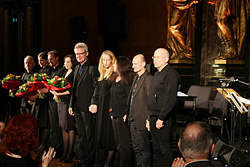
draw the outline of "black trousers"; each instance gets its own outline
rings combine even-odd
[[[135,121],[131,121],[130,123],[130,127],[131,137],[133,147],[136,157],[137,167],[150,167],[151,157],[150,139],[150,132],[149,132],[145,130],[137,130],[136,126],[134,122]]]
[[[120,167],[131,167],[131,153],[132,151],[130,143],[130,132],[129,128],[123,120],[123,117],[117,117],[112,120],[112,123],[114,131],[116,145],[118,153],[116,159],[117,165],[115,166]]]
[[[85,112],[81,111],[76,103],[73,110],[75,115],[76,126],[77,130],[80,147],[80,154],[81,160],[85,161],[85,165],[89,166],[93,166],[95,158],[95,149],[94,145],[95,139],[95,115],[89,112],[90,111]]]
[[[164,121],[164,127],[160,128],[162,129],[157,129],[156,126],[156,122],[158,119],[157,115],[156,117],[152,116],[154,117],[150,117],[150,131],[152,139],[154,153],[153,154],[153,167],[162,167],[162,166],[166,167],[170,167],[172,166],[173,156],[171,145],[171,138],[172,134],[171,130],[172,126],[172,120],[171,118]]]
[[[57,108],[57,104],[53,99],[53,97],[49,97],[49,117],[51,128],[50,135],[51,133],[51,143],[54,148],[55,146],[55,150],[56,150],[58,155],[62,154],[63,152],[63,145],[62,134],[62,130],[60,126],[59,128],[59,120]]]

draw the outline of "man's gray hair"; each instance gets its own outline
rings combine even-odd
[[[24,60],[24,64],[26,60],[30,59],[34,62],[32,63],[35,63],[35,59],[31,56],[29,55],[25,57]]]
[[[87,50],[88,52],[88,48],[86,44],[82,42],[80,42],[76,44],[74,48],[74,49],[79,48],[84,48],[86,52]]]

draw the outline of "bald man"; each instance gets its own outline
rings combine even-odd
[[[33,57],[28,55],[24,59],[24,67],[26,71],[23,73],[21,79],[25,81],[26,81],[35,73],[34,69],[35,65],[35,61]],[[27,98],[23,98],[21,99],[21,103],[20,112],[23,113],[30,113],[31,111],[32,106],[31,106],[29,102],[28,104],[28,100]]]
[[[150,167],[151,153],[149,138],[150,140],[150,134],[147,130],[145,124],[146,126],[146,122],[148,115],[148,110],[147,105],[145,105],[150,90],[150,86],[152,78],[152,75],[145,69],[146,63],[144,55],[140,54],[138,54],[133,58],[132,62],[132,66],[135,73],[137,73],[137,74],[134,79],[128,98],[129,109],[128,110],[128,115],[127,117],[130,124],[130,128],[132,144],[135,152],[136,158],[137,166],[144,167]]]
[[[178,146],[180,151],[185,159],[185,161],[181,158],[176,158],[173,163],[172,167],[214,167],[214,166],[209,160],[211,154],[212,156],[212,153],[214,149],[213,138],[213,134],[210,128],[206,123],[202,122],[195,122],[188,124],[183,130],[180,135],[180,139],[178,143]]]
[[[154,152],[153,159],[153,166],[156,167],[163,167],[161,166],[169,167],[172,165],[173,155],[171,147],[171,133],[172,125],[174,121],[175,109],[174,109],[177,99],[177,94],[179,82],[179,76],[175,69],[168,64],[169,58],[169,52],[163,48],[159,48],[154,52],[153,59],[153,64],[158,70],[155,74],[152,80],[154,81],[151,84],[147,104],[149,110],[150,122],[150,130],[152,138]]]

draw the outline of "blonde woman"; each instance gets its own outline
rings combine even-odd
[[[97,153],[97,157],[99,157],[99,162],[101,166],[106,166],[104,167],[110,166],[114,153],[115,147],[116,149],[114,135],[111,118],[110,119],[109,112],[110,94],[110,90],[112,82],[111,83],[110,77],[114,70],[113,65],[114,64],[116,60],[115,56],[113,52],[109,50],[105,50],[102,54],[100,58],[98,69],[100,74],[100,76],[98,79],[98,95],[95,96],[98,100],[98,109],[96,115],[96,141]]]

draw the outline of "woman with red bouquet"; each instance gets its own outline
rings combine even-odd
[[[69,115],[68,111],[71,91],[71,89],[63,92],[50,91],[55,96],[59,96],[61,100],[57,103],[58,112],[59,120],[59,126],[62,127],[63,133],[63,137],[64,149],[62,157],[58,160],[59,162],[70,163],[73,157],[73,151],[75,139],[75,123],[74,116]],[[73,71],[76,64],[76,60],[74,56],[69,54],[64,57],[64,73],[63,77],[65,77],[68,82],[72,85],[73,83],[74,77],[74,73]]]
[[[37,150],[35,151],[37,152],[46,147],[48,142],[49,134],[50,123],[49,122],[49,112],[48,114],[49,107],[49,103],[48,98],[43,99],[40,99],[38,98],[40,93],[46,93],[47,97],[48,97],[48,93],[47,95],[48,89],[46,88],[41,88],[43,89],[39,89],[37,94],[34,96],[29,98],[36,101],[35,102],[32,107],[32,112],[36,118],[38,123],[39,131],[39,146]],[[38,63],[41,68],[38,73],[41,74],[45,74],[50,75],[52,70],[48,63],[47,56],[46,52],[42,52],[38,54]]]

